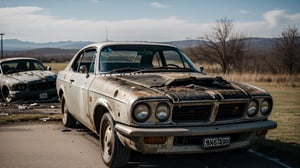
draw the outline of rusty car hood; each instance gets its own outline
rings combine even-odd
[[[12,83],[27,83],[32,81],[45,80],[55,80],[56,78],[56,74],[50,71],[34,70],[36,71],[27,71],[10,74],[5,75],[6,80]]]
[[[265,91],[258,88],[251,87],[250,85],[245,86],[238,83],[231,83],[225,80],[220,77],[212,77],[204,75],[197,73],[189,73],[185,74],[179,73],[163,73],[159,74],[152,74],[130,75],[120,75],[116,76],[117,79],[125,81],[128,83],[132,83],[132,85],[138,85],[144,87],[144,93],[148,90],[155,91],[167,96],[175,101],[182,101],[205,100],[210,100],[233,99],[247,99],[252,96],[259,95],[268,95]]]

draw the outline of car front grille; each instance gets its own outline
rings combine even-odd
[[[247,104],[243,103],[235,103],[233,104],[220,104],[218,110],[217,116],[216,117],[216,121],[221,121],[225,120],[238,119],[242,117],[243,115]]]
[[[180,108],[178,107],[174,107],[173,110],[173,116],[172,118],[174,122],[201,122],[208,121],[210,116],[212,105],[204,105],[202,106],[184,106]]]
[[[172,121],[176,123],[192,123],[201,122],[205,123],[210,122],[220,122],[238,119],[240,119],[244,117],[245,110],[246,112],[247,103],[226,103],[222,104],[216,103],[215,104],[203,105],[184,106],[184,105],[180,106],[176,106],[173,108],[172,115]]]
[[[31,83],[29,86],[29,91],[38,91],[47,90],[53,88],[57,87],[56,86],[56,85],[55,81],[43,81],[39,82]]]

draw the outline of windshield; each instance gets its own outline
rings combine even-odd
[[[196,71],[193,64],[191,62],[184,54],[174,47],[154,45],[116,45],[103,48],[100,53],[100,72],[123,72],[146,71],[159,71],[163,70],[172,71]]]
[[[39,61],[33,60],[14,60],[10,61],[7,61],[2,63],[1,66],[3,73],[4,74],[8,74],[13,73],[26,71],[39,70],[45,70],[45,68]]]

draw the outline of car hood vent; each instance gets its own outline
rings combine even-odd
[[[175,79],[166,83],[165,82],[165,86],[172,87],[182,87],[194,89],[199,90],[199,89],[203,90],[212,89],[233,89],[233,88],[230,83],[226,81],[222,78],[221,77],[211,78],[202,78],[190,77],[188,78],[183,78]]]

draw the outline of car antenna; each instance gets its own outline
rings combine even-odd
[[[105,26],[105,30],[106,38],[106,42],[110,41],[108,39],[108,33],[107,26]]]

